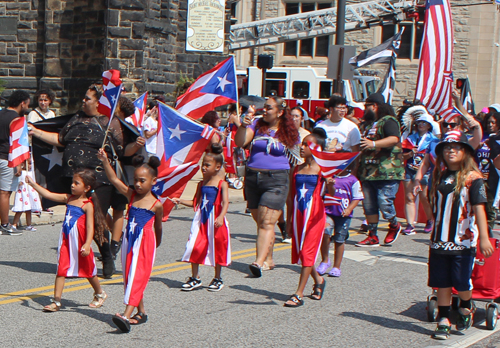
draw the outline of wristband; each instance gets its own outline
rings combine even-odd
[[[376,146],[375,141],[372,141],[373,150],[374,149],[376,149]]]

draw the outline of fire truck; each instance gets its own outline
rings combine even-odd
[[[274,95],[285,98],[288,105],[292,108],[296,106],[298,100],[302,100],[302,107],[307,111],[309,115],[313,116],[317,107],[324,107],[324,104],[332,94],[333,80],[326,77],[327,68],[314,67],[308,66],[306,67],[277,67],[267,70],[265,82],[265,97]],[[345,94],[350,93],[354,101],[362,101],[370,94],[376,92],[380,79],[374,72],[362,71],[351,80],[344,80],[344,86]],[[239,79],[239,86],[242,86],[241,92],[245,91],[249,95],[262,95],[262,70],[256,67],[251,67],[247,69],[247,78],[246,82],[242,70],[237,72]]]

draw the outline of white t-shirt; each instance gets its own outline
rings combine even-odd
[[[329,119],[322,122],[315,127],[320,128],[325,130],[327,134],[327,148],[334,146],[337,150],[342,149],[346,151],[352,151],[352,147],[357,145],[360,143],[361,135],[358,126],[353,122],[345,118],[338,122],[333,122]]]
[[[147,152],[152,154],[156,154],[157,140],[157,134],[154,134],[154,135],[147,139],[146,138],[146,143],[145,147]],[[149,131],[156,130],[158,126],[158,122],[152,117],[148,117],[144,122],[144,132]]]
[[[53,111],[49,109],[46,113],[42,112],[40,108],[37,107],[36,110],[42,114],[44,118],[41,117],[37,112],[33,110],[29,113],[27,118],[27,122],[32,123],[34,123],[40,121],[44,119],[48,119],[53,118],[56,116],[54,112]]]

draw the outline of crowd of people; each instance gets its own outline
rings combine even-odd
[[[494,252],[487,236],[494,225],[500,197],[498,181],[500,170],[500,105],[494,104],[472,116],[461,106],[458,95],[454,94],[455,104],[461,112],[445,121],[419,103],[405,104],[396,112],[378,92],[365,99],[363,116],[357,119],[345,97],[334,95],[312,116],[300,106],[290,109],[282,98],[274,96],[267,99],[262,111],[251,106],[240,116],[234,105],[229,108],[230,114],[225,131],[216,132],[201,162],[202,177],[193,200],[172,199],[175,203],[195,207],[193,224],[182,260],[192,264],[192,274],[182,286],[182,291],[190,291],[202,285],[198,270],[200,264],[215,267],[215,275],[207,290],[220,291],[223,287],[222,268],[231,264],[230,230],[225,216],[228,210],[228,184],[235,175],[236,159],[222,153],[226,138],[231,135],[238,154],[245,152],[244,196],[257,230],[256,259],[248,266],[252,276],[259,277],[276,266],[273,257],[276,225],[281,229],[282,241],[292,243],[292,263],[302,265],[297,289],[283,305],[287,307],[304,306],[304,290],[310,275],[314,281],[311,299],[322,300],[326,284],[325,276],[340,277],[342,259],[354,210],[361,201],[365,218],[361,230],[366,236],[356,247],[377,247],[381,245],[378,228],[380,215],[390,224],[382,243],[390,246],[402,235],[416,234],[417,196],[426,217],[422,232],[430,234],[429,272],[428,285],[437,289],[439,321],[433,338],[449,339],[451,327],[450,319],[451,289],[457,289],[460,300],[457,328],[461,332],[471,327],[473,314],[471,275],[477,246],[486,258]],[[42,210],[40,196],[68,206],[59,244],[59,258],[54,300],[44,311],[59,311],[65,277],[87,277],[95,291],[90,307],[99,308],[107,297],[96,276],[96,267],[90,244],[93,239],[97,243],[103,264],[103,276],[108,279],[115,271],[114,260],[122,243],[122,262],[125,286],[125,312],[113,315],[113,321],[121,331],[128,332],[131,325],[144,323],[147,319],[142,297],[154,263],[155,250],[161,243],[163,206],[151,190],[157,178],[156,136],[158,129],[158,108],[151,104],[144,125],[135,137],[125,130],[126,123],[131,124],[135,108],[131,100],[121,95],[113,120],[97,112],[102,89],[94,84],[86,91],[81,108],[57,134],[37,127],[36,122],[56,116],[49,108],[55,96],[50,90],[41,90],[34,96],[38,106],[28,113],[31,98],[25,91],[15,91],[11,94],[8,107],[0,111],[0,217],[2,233],[17,234],[21,213],[26,212],[27,230],[33,230],[30,213]],[[52,193],[37,179],[32,160],[17,168],[8,167],[10,123],[25,114],[29,123],[29,135],[51,145],[64,148],[62,173],[67,193]],[[334,177],[323,177],[311,151],[311,146],[327,152],[359,152],[358,159]],[[200,120],[218,130],[222,119],[216,111],[210,111]],[[399,190],[404,197],[405,228],[398,220],[395,202]],[[14,224],[9,224],[9,199],[13,191],[23,204],[15,208]],[[333,242],[334,260],[329,259],[329,249]],[[126,228],[124,211],[129,206]],[[318,254],[322,259],[315,268]]]

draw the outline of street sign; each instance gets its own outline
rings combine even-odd
[[[356,46],[347,46],[333,45],[329,47],[328,58],[328,62],[327,77],[332,79],[337,80],[339,73],[339,64],[341,67],[341,75],[342,79],[353,79],[354,73],[354,67],[349,64],[349,58],[356,56]],[[343,52],[341,57],[341,52]]]

